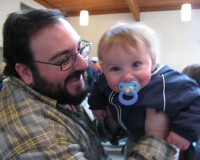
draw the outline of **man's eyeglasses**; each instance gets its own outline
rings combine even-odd
[[[33,62],[41,63],[46,64],[60,66],[61,71],[65,71],[71,68],[75,63],[76,59],[76,55],[79,54],[84,58],[86,58],[89,54],[91,50],[91,42],[85,41],[87,40],[82,40],[80,45],[82,46],[83,44],[84,46],[79,49],[77,53],[74,53],[67,57],[61,61],[57,63],[53,63],[47,62],[38,61],[34,60]],[[85,46],[83,43],[86,43]]]

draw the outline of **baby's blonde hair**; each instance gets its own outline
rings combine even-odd
[[[106,52],[115,44],[120,44],[124,45],[128,43],[130,45],[134,45],[132,46],[137,47],[138,42],[143,42],[149,51],[151,57],[153,56],[157,57],[159,53],[159,42],[157,33],[151,28],[144,24],[142,23],[137,22],[133,23],[118,23],[110,28],[104,33],[99,42],[98,47],[98,52],[97,52],[100,64],[102,61],[101,55],[105,50]]]

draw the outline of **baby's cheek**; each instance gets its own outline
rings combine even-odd
[[[149,84],[151,79],[149,78],[151,77],[147,77],[146,79],[140,82],[140,87],[141,89],[145,87]]]
[[[116,82],[108,82],[109,87],[114,91],[119,92],[118,89],[118,83]]]

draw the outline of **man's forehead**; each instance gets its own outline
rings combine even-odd
[[[63,18],[59,18],[59,22],[54,24],[47,25],[47,26],[42,28],[36,32],[36,33],[32,35],[31,40],[37,37],[38,36],[40,36],[47,32],[48,32],[47,36],[49,33],[49,31],[57,27],[54,26],[61,25],[62,25],[64,29],[65,30],[66,30],[68,35],[70,36],[68,37],[74,37],[72,38],[78,42],[80,40],[80,36],[79,35],[69,22],[65,19]]]
[[[40,34],[38,34],[32,37],[30,43],[31,48],[36,57],[36,55],[41,57],[41,55],[46,56],[44,55],[48,53],[49,58],[55,55],[52,54],[59,53],[60,53],[67,50],[73,50],[77,49],[78,46],[79,48],[80,38],[80,37],[74,29],[66,20],[62,19],[60,19],[60,22],[54,25],[44,28],[40,32]]]
[[[80,37],[73,27],[72,26],[66,19],[60,18],[59,20],[66,28],[72,35],[77,41],[78,39],[79,41]]]

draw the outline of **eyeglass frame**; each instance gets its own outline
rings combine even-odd
[[[59,62],[55,63],[46,62],[42,61],[33,60],[33,62],[45,64],[51,65],[60,66],[60,70],[63,71],[69,70],[74,65],[76,61],[76,55],[79,54],[84,58],[86,58],[89,54],[91,50],[91,45],[92,43],[88,41],[84,40],[81,40],[81,42],[86,42],[87,44],[81,48],[80,47],[79,51],[70,55]],[[65,69],[63,69],[62,64],[66,63],[71,57],[74,57],[74,60],[72,64],[69,68]],[[86,48],[87,47],[89,47],[89,49],[88,53],[84,56],[83,56],[80,54],[82,50]]]

